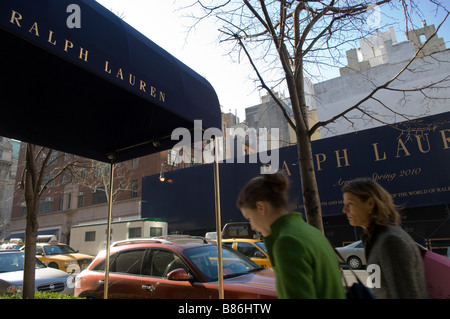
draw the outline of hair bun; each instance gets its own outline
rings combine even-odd
[[[285,174],[280,172],[278,172],[274,174],[264,174],[263,177],[264,181],[269,184],[273,191],[277,192],[278,193],[282,193],[286,191],[289,187],[289,180]]]

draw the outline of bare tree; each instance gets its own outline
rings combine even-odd
[[[278,0],[266,1],[262,0],[244,1],[225,0],[221,1],[196,0],[185,6],[187,10],[197,6],[201,8],[201,15],[191,15],[195,20],[193,27],[203,19],[215,18],[220,25],[220,42],[231,43],[230,55],[240,60],[243,56],[249,60],[254,70],[261,88],[265,89],[279,105],[287,121],[296,133],[303,200],[308,223],[323,231],[321,208],[313,161],[313,155],[311,147],[311,136],[317,130],[341,118],[349,120],[348,114],[355,110],[375,121],[383,121],[373,112],[368,112],[363,106],[367,100],[376,100],[375,94],[382,90],[394,90],[391,85],[410,66],[412,62],[421,52],[426,43],[417,48],[416,54],[404,68],[388,81],[375,87],[373,91],[358,102],[328,120],[309,125],[305,89],[305,77],[317,76],[311,69],[320,70],[338,65],[343,51],[343,47],[359,38],[364,38],[376,33],[376,29],[369,27],[367,22],[372,9],[389,6],[404,13],[405,29],[412,28],[412,15],[420,13],[419,3],[412,0],[381,0],[377,1],[333,0],[307,0],[303,1],[293,0]],[[294,115],[293,120],[289,117],[273,90],[277,87],[286,87],[289,93]],[[448,11],[442,1],[431,0],[428,5],[432,4],[438,10],[444,10],[447,18]],[[379,103],[385,108],[391,110],[390,105]],[[435,86],[449,79],[441,79]],[[428,88],[414,88],[417,92]]]
[[[52,156],[53,150],[40,147],[30,144],[26,144],[25,165],[23,169],[21,181],[18,186],[24,190],[24,194],[27,212],[26,217],[25,248],[24,272],[23,289],[23,299],[33,299],[35,294],[35,281],[36,251],[37,235],[39,227],[37,217],[40,199],[45,193],[48,186],[74,163],[70,161],[62,167],[52,164],[57,162],[57,157]]]
[[[85,159],[70,167],[70,173],[80,187],[84,187],[101,194],[105,194],[106,201],[109,202],[110,172],[111,167],[109,163],[100,162],[95,160]],[[114,173],[114,179],[113,196],[112,201],[114,202],[122,191],[127,191],[138,192],[138,185],[133,183],[131,171],[133,160],[115,164]]]

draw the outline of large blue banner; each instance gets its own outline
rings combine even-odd
[[[341,188],[348,181],[358,177],[372,177],[391,193],[396,204],[406,208],[437,205],[450,202],[450,112],[425,118],[413,123],[402,123],[395,127],[386,126],[319,140],[312,142],[313,155],[323,215],[327,216],[341,214],[342,208]],[[160,182],[159,175],[148,176],[143,179],[142,204],[142,217],[162,217],[168,221],[170,230],[188,230],[214,227],[215,219],[213,164],[208,164],[179,170],[166,172],[166,182]],[[222,223],[244,220],[235,205],[238,194],[247,181],[260,174],[261,163],[220,163],[220,182]],[[285,171],[291,182],[290,197],[292,202],[296,204],[298,211],[303,211],[303,207],[297,149],[296,145],[279,149],[279,168]]]

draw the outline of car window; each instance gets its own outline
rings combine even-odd
[[[364,248],[363,245],[362,241],[358,243],[355,247],[356,248]]]
[[[252,258],[255,257],[257,252],[259,252],[259,249],[250,243],[244,242],[238,242],[237,245],[237,250],[248,257]]]
[[[20,252],[17,253],[14,253],[0,254],[0,273],[8,272],[19,271],[23,270],[24,264],[24,253]],[[46,266],[36,259],[36,268],[46,268]]]
[[[203,275],[207,281],[216,281],[218,277],[217,254],[217,246],[213,245],[199,247],[185,250],[185,255],[196,267]],[[240,253],[232,249],[230,249],[224,246],[222,250],[223,264],[224,278],[228,278],[248,273],[254,271],[262,269],[262,268],[247,257]]]
[[[111,272],[129,274],[141,275],[141,269],[142,263],[144,256],[145,250],[132,250],[120,252],[116,257],[111,265]]]
[[[267,252],[268,254],[267,249],[264,242],[262,241],[256,241],[255,244],[267,254]]]
[[[106,256],[92,269],[95,271],[105,271]],[[110,268],[111,270],[111,266],[115,259],[118,254],[119,253],[117,253],[110,256],[110,260],[109,265],[110,263]]]
[[[159,249],[152,249],[149,254],[148,254],[144,264],[143,274],[148,276],[157,277],[161,277],[166,278],[169,273],[173,270],[181,268],[189,272],[189,270],[187,266],[181,258],[175,253],[171,251]]]
[[[48,245],[43,247],[46,255],[67,254],[74,253],[76,253],[76,251],[66,245]]]

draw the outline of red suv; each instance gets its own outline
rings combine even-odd
[[[186,236],[167,236],[163,238],[143,238],[123,241],[115,243],[111,246],[108,298],[193,299],[203,299],[218,298],[218,283],[217,246],[201,238]],[[274,273],[272,269],[264,269],[245,256],[232,249],[223,246],[224,298],[277,298]],[[105,252],[99,254],[89,266],[76,277],[75,296],[91,298],[103,298],[105,274]]]

